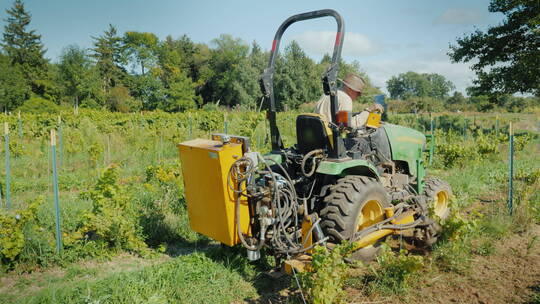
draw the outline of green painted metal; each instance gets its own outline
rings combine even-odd
[[[332,175],[338,175],[342,176],[347,175],[366,175],[376,177],[378,180],[379,175],[375,167],[365,160],[355,159],[354,160],[342,161],[324,161],[320,162],[317,168],[316,172],[321,174]]]
[[[423,160],[421,157],[416,160],[416,168],[417,176],[416,174],[417,180],[416,189],[418,194],[419,194],[423,193],[424,187],[425,168],[423,164]],[[420,151],[419,151],[420,153],[422,152]]]
[[[60,216],[59,197],[58,176],[57,172],[56,151],[56,144],[51,145],[52,157],[53,180],[54,198],[55,211],[55,215],[56,223],[55,221],[56,231],[56,250],[59,254],[62,249],[62,239],[60,225]]]
[[[62,124],[60,123],[58,127],[58,142],[59,146],[58,147],[58,152],[59,160],[58,158],[59,167],[62,168],[63,166],[63,143],[62,128]]]
[[[271,153],[269,154],[265,154],[263,158],[266,159],[268,159],[278,164],[281,164],[283,160],[282,159],[282,155],[280,154],[275,154]]]
[[[431,167],[434,154],[435,139],[434,128],[434,121],[435,120],[431,119],[430,124],[430,134],[425,136],[427,137],[425,138],[430,138],[429,158],[428,166],[429,165]]]
[[[392,160],[397,161],[405,161],[408,165],[409,170],[411,175],[416,176],[417,170],[416,161],[422,157],[421,151],[424,150],[426,143],[426,136],[420,132],[410,128],[386,123],[383,127],[387,134],[390,143]]]
[[[7,209],[11,209],[11,197],[10,188],[11,184],[10,167],[10,159],[9,138],[9,133],[6,131],[4,136],[5,140],[5,171],[6,177],[5,175],[6,181],[5,179],[6,189],[5,196]],[[6,129],[7,131],[7,126]]]
[[[513,131],[510,131],[509,142],[509,178],[508,185],[509,183],[508,202],[508,206],[509,214],[512,215],[513,213],[513,174],[514,168],[513,164],[514,160],[514,136],[512,132]]]

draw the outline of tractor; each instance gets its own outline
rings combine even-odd
[[[379,251],[381,242],[389,235],[400,235],[418,246],[431,246],[441,233],[441,222],[449,216],[451,190],[447,182],[434,178],[427,178],[423,154],[426,149],[426,135],[415,130],[381,121],[380,113],[370,113],[365,127],[351,127],[348,122],[352,114],[338,111],[338,69],[345,33],[343,18],[335,10],[325,9],[294,15],[285,20],[276,32],[272,45],[269,62],[260,79],[270,131],[271,152],[264,155],[251,149],[249,137],[220,133],[212,134],[210,139],[192,139],[179,144],[179,148],[189,219],[192,229],[227,246],[242,245],[247,249],[248,260],[258,260],[262,250],[272,255],[287,272],[304,270],[315,246],[325,246],[330,249],[344,241],[351,242],[354,251],[350,258],[365,261],[371,260]],[[292,23],[322,17],[333,17],[338,25],[331,64],[322,77],[323,92],[330,97],[332,119],[328,122],[323,116],[310,113],[298,115],[296,119],[296,144],[288,148],[284,146],[276,120],[277,110],[273,87],[274,67],[283,33]]]

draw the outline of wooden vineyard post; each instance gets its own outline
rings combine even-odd
[[[56,161],[56,136],[54,128],[51,131],[51,144],[52,164],[53,184],[54,198],[55,214],[56,236],[56,250],[58,254],[62,249],[62,239],[60,225],[60,215],[59,198],[58,179]]]
[[[225,111],[224,116],[224,128],[223,130],[225,131],[223,131],[226,135],[228,132],[228,126],[227,115]]]
[[[514,214],[513,213],[513,173],[514,151],[514,136],[513,132],[512,123],[510,123],[509,128],[509,178],[508,183],[509,187],[508,198],[508,210],[510,215]]]
[[[6,182],[5,180],[6,189],[5,196],[7,209],[11,209],[10,183],[11,185],[10,176],[10,158],[9,137],[9,126],[7,122],[5,122],[4,124],[4,128],[5,150],[5,168]]]

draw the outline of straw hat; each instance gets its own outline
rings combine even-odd
[[[351,73],[346,76],[342,81],[346,86],[353,90],[357,92],[362,92],[363,88],[364,88],[365,84],[364,80],[359,76]]]

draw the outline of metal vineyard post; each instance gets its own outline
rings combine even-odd
[[[62,130],[62,123],[61,116],[58,116],[58,141],[59,147],[58,151],[59,155],[59,167],[62,168],[63,164],[63,149]]]
[[[7,122],[5,122],[4,124],[4,128],[5,150],[5,163],[6,185],[6,191],[5,195],[6,199],[6,203],[7,209],[11,209],[10,185],[11,184],[10,177],[10,158],[9,137],[9,126]]]
[[[509,128],[509,185],[508,202],[508,206],[509,214],[512,215],[513,213],[513,175],[514,147],[513,148],[514,141],[514,136],[512,127],[512,123],[510,123]]]
[[[51,148],[52,156],[53,180],[54,198],[56,226],[56,250],[59,254],[62,249],[62,245],[60,223],[60,215],[59,198],[58,179],[56,161],[56,136],[55,131],[53,128],[51,131]]]

